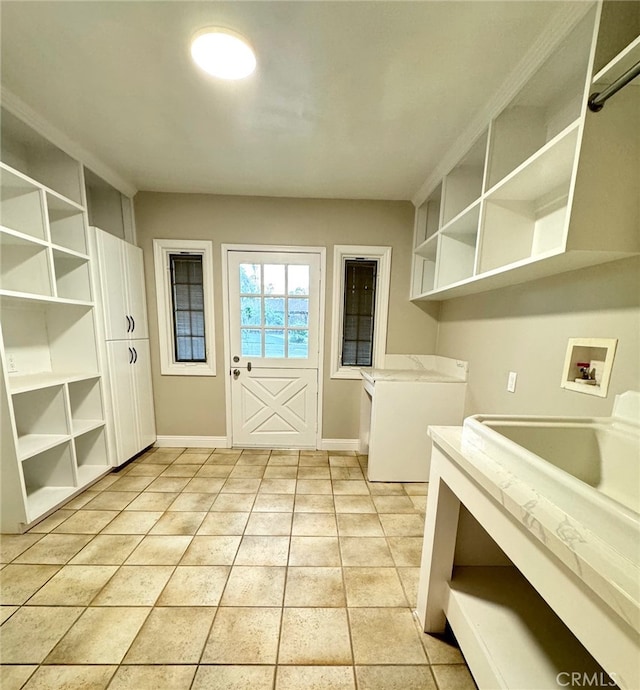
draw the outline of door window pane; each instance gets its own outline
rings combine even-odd
[[[241,294],[260,294],[261,290],[261,266],[258,264],[243,264],[240,264],[239,277],[240,275],[240,290]]]
[[[283,358],[285,355],[285,347],[284,330],[269,329],[265,329],[265,357],[270,358]]]
[[[243,357],[286,358],[308,359],[310,288],[310,266],[284,263],[242,263],[240,267],[240,284],[241,288],[240,305],[241,353]]]
[[[262,321],[261,298],[259,297],[240,297],[241,306],[241,326],[261,325]]]
[[[308,330],[304,329],[288,330],[288,358],[308,358]]]
[[[288,326],[292,327],[299,326],[308,326],[309,314],[309,302],[308,298],[288,298]]]
[[[285,298],[271,298],[265,297],[264,301],[265,307],[265,326],[284,326],[284,310]]]
[[[288,265],[288,295],[309,295],[309,265]]]
[[[249,356],[262,357],[262,341],[261,330],[257,329],[247,329],[243,328],[241,331],[241,356]]]
[[[285,295],[285,264],[265,264],[263,268],[264,270],[264,294],[270,294]]]

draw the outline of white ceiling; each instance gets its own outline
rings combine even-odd
[[[493,1],[359,1],[167,2],[87,1],[1,2],[2,85],[10,92],[138,190],[308,197],[392,199],[411,199],[449,147],[492,96],[551,19],[560,3],[511,0]],[[241,83],[222,82],[200,72],[190,61],[188,46],[192,33],[208,25],[226,26],[248,36],[256,51],[259,65],[254,75]]]

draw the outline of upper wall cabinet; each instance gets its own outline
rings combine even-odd
[[[587,107],[589,95],[606,87],[640,59],[640,4],[615,2],[603,6],[592,4],[504,108],[488,124],[487,130],[417,208],[414,235],[414,253],[411,299],[439,300],[496,288],[640,253],[640,86],[632,83],[612,97],[601,112],[593,113]]]
[[[148,339],[147,314],[144,281],[142,249],[121,240],[109,233],[94,228],[99,274],[99,278],[103,297],[102,304],[106,340]]]

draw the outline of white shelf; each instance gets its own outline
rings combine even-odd
[[[89,260],[54,249],[53,254],[54,273],[55,281],[56,293],[59,298],[86,301],[92,301],[89,265]]]
[[[470,178],[477,187],[482,167],[478,161],[484,139],[444,177],[443,185],[416,212],[411,298],[415,300],[440,300],[489,290],[623,258],[640,253],[640,239],[637,230],[640,219],[636,196],[640,177],[637,161],[637,115],[640,96],[639,81],[612,100],[603,115],[586,111],[587,98],[595,89],[588,74],[592,52],[596,51],[596,58],[609,63],[593,78],[596,85],[613,81],[640,58],[640,14],[622,2],[604,6],[594,46],[596,7],[583,10],[566,35],[490,124],[483,182],[479,200],[464,210],[460,207],[471,198]],[[428,202],[441,200],[436,256],[432,250],[435,245],[424,242]],[[475,178],[466,177],[475,162]],[[478,223],[471,209],[480,207]]]
[[[79,466],[77,471],[78,481],[78,487],[85,487],[101,477],[111,470],[110,466],[106,464],[100,465],[83,465]]]
[[[47,246],[39,242],[35,242],[25,236],[21,236],[17,233],[9,233],[3,231],[0,235],[0,289],[13,292],[50,296],[52,295],[50,253]]]
[[[13,237],[30,243],[44,247],[48,247],[49,243],[45,240],[41,238],[22,232],[16,230],[2,225],[0,225],[0,234]]]
[[[73,493],[76,488],[71,449],[71,443],[67,441],[23,460],[21,464],[25,492],[27,499],[27,513],[29,522],[37,518]]]
[[[105,424],[104,419],[97,419],[93,420],[84,419],[80,420],[72,420],[72,436],[77,437],[94,430],[103,428]]]
[[[110,467],[107,451],[106,440],[106,435],[104,423],[96,428],[89,430],[75,438],[74,444],[75,444],[78,479],[79,486],[83,486]]]
[[[2,222],[4,226],[42,240],[46,240],[43,205],[43,194],[40,188],[23,177],[17,174],[5,165],[0,167],[0,201],[2,213]]]
[[[44,486],[34,490],[29,494],[27,499],[28,519],[29,523],[35,521],[46,513],[71,497],[78,490],[73,486]]]
[[[45,373],[41,373],[24,375],[14,374],[9,374],[8,378],[10,391],[12,395],[28,391],[36,390],[59,385],[81,381],[90,381],[100,379],[100,374],[96,372],[71,372],[67,374]]]
[[[81,253],[86,253],[87,247],[84,212],[81,207],[51,192],[46,193],[46,203],[52,243],[56,244]]]
[[[435,235],[430,237],[419,245],[415,250],[416,254],[430,260],[436,261],[435,260],[437,249],[437,245],[438,239],[437,235]]]
[[[3,108],[0,120],[1,132],[0,194],[2,222],[0,229],[0,296],[2,359],[7,368],[0,380],[1,395],[5,396],[0,423],[3,435],[0,532],[17,532],[47,514],[83,487],[109,470],[93,293],[81,164]],[[121,218],[125,207],[123,199],[118,200]],[[130,227],[133,222],[129,201]]]
[[[18,452],[20,460],[26,460],[43,452],[56,447],[70,440],[70,435],[41,434],[27,434],[18,437]]]
[[[9,306],[13,303],[13,306],[18,307],[24,306],[20,302],[24,303],[29,302],[35,305],[39,304],[44,305],[64,305],[86,307],[93,307],[93,301],[73,299],[34,294],[22,291],[0,289],[0,298],[2,298],[2,302]]]
[[[465,657],[479,687],[518,690],[556,690],[558,686],[558,674],[567,671],[591,675],[601,673],[608,681],[608,676],[599,665],[527,581],[514,567],[476,567],[456,567],[450,586],[447,618],[458,641],[465,652]]]
[[[486,198],[490,200],[505,200],[534,201],[541,198],[560,186],[564,185],[569,181],[575,165],[579,126],[579,122],[575,121],[494,187],[487,192]]]

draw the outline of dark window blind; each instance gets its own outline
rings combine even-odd
[[[375,300],[377,269],[377,261],[347,259],[344,264],[344,294],[342,348],[341,365],[346,366],[372,366],[375,311]]]
[[[172,254],[169,257],[171,278],[174,340],[174,354],[176,362],[206,362],[203,280],[202,255]]]

